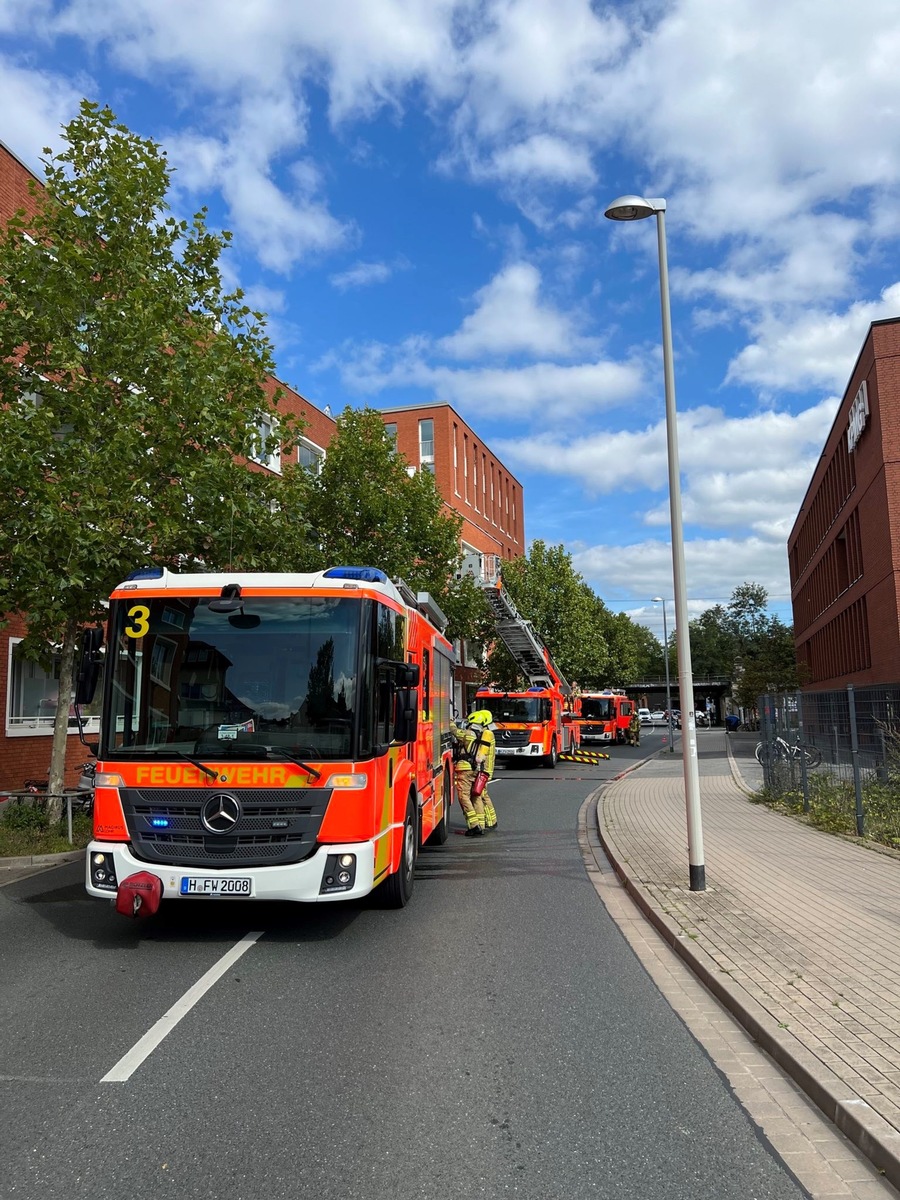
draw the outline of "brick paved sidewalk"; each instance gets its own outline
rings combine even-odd
[[[720,999],[851,1140],[899,1187],[900,1177],[900,859],[811,828],[750,801],[722,730],[699,732],[700,782],[707,891],[690,893],[684,792],[681,755],[658,755],[598,794],[598,829],[605,848],[626,886],[658,929]]]

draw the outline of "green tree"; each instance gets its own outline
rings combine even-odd
[[[65,127],[60,154],[45,159],[46,189],[33,186],[34,216],[19,211],[0,235],[0,612],[20,612],[29,624],[24,653],[45,660],[50,644],[60,647],[60,685],[49,772],[51,793],[62,790],[68,711],[79,628],[101,613],[101,601],[138,565],[289,569],[309,553],[302,505],[309,477],[294,467],[274,475],[241,464],[273,448],[260,445],[259,422],[272,414],[261,387],[273,364],[261,314],[248,308],[240,291],[224,291],[218,261],[231,236],[208,231],[202,210],[188,222],[171,216],[166,200],[171,173],[161,147],[130,132],[108,109],[83,101],[78,116]],[[288,416],[280,418],[278,437],[290,450],[297,428]]]
[[[429,591],[449,618],[448,637],[484,638],[488,613],[483,595],[469,578],[456,579],[463,517],[446,507],[430,471],[412,470],[404,457],[398,454],[377,410],[346,408],[340,416],[320,474],[313,480],[305,512],[315,532],[317,567],[351,563],[378,567],[392,577],[401,576],[414,591]]]
[[[735,589],[727,605],[715,605],[690,623],[691,655],[694,675],[726,676],[733,680],[733,696],[742,707],[756,707],[758,696],[767,691],[794,690],[802,685],[803,677],[796,660],[792,628],[768,612],[768,593],[761,584],[746,582]]]
[[[734,671],[735,649],[735,637],[729,625],[727,612],[722,605],[716,605],[706,610],[689,624],[692,667],[694,674],[699,677],[730,677]]]
[[[769,692],[779,692],[797,690],[806,680],[805,674],[799,667],[796,658],[792,627],[784,624],[778,617],[771,617],[763,627],[759,629],[756,640],[745,647],[740,663],[741,669],[737,675],[734,693],[739,704],[745,707],[756,707],[759,695]]]
[[[542,540],[535,540],[527,555],[503,565],[503,583],[523,618],[530,621],[568,682],[592,685],[606,674],[610,663],[609,648],[603,626],[608,611],[572,566],[571,556],[562,546],[548,547]],[[514,687],[519,674],[511,657],[500,643],[494,642],[488,662],[488,675],[503,687]]]
[[[646,626],[632,621],[625,613],[614,614],[615,632],[609,639],[611,663],[608,680],[610,686],[623,686],[640,680],[664,675],[663,647],[660,642]]]

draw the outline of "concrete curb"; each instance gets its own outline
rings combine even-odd
[[[27,856],[18,856],[0,857],[0,871],[6,868],[29,866],[53,866],[64,863],[78,860],[84,857],[85,850],[81,849],[54,854],[42,854]]]
[[[595,816],[600,842],[617,876],[636,905],[670,947],[690,968],[713,995],[739,1022],[753,1038],[809,1097],[825,1115],[896,1187],[900,1187],[900,1133],[832,1072],[788,1031],[777,1026],[770,1014],[725,975],[711,957],[687,938],[683,930],[655,905],[649,894],[630,877],[612,838],[603,826],[601,807],[607,787],[595,793]]]

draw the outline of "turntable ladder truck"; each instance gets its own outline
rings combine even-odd
[[[572,689],[554,662],[546,646],[536,632],[532,623],[521,616],[497,575],[494,579],[480,581],[493,616],[496,632],[529,685],[527,690],[506,692],[487,687],[479,689],[476,695],[476,706],[491,710],[494,716],[497,757],[508,761],[540,761],[544,767],[554,769],[560,753],[569,753],[578,746],[578,731],[569,711]]]

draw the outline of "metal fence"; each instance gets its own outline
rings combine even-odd
[[[774,797],[797,800],[805,813],[816,809],[823,825],[877,839],[900,848],[900,685],[857,688],[851,685],[836,691],[769,694],[758,697],[760,743],[756,754],[763,767],[765,786]]]

